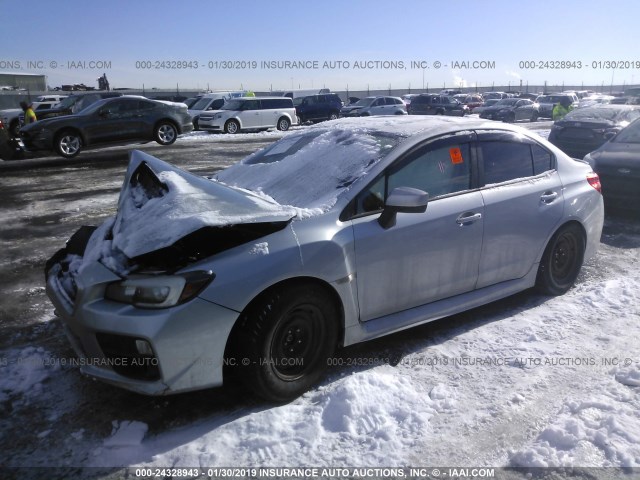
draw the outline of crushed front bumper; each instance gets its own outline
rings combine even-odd
[[[80,229],[70,240],[66,248],[59,251],[48,261],[45,270],[47,294],[64,322],[67,335],[78,356],[77,362],[82,373],[125,389],[148,395],[162,395],[223,385],[224,351],[229,334],[239,313],[200,298],[196,298],[183,304],[163,309],[143,309],[105,299],[104,294],[108,284],[122,279],[97,261],[83,265],[75,276],[69,274],[69,255],[81,257],[90,235]]]

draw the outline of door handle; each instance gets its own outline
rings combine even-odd
[[[456,223],[461,226],[468,225],[469,225],[481,219],[483,214],[479,213],[477,213],[467,212],[462,214],[456,219]]]
[[[540,197],[542,202],[547,204],[552,203],[558,196],[558,192],[549,191],[547,192],[546,192]]]

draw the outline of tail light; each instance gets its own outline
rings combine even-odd
[[[592,172],[587,175],[587,180],[590,185],[596,190],[600,193],[602,193],[602,189],[601,184],[599,177],[597,173]]]

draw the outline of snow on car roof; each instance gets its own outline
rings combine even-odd
[[[431,116],[399,117],[382,117],[342,119],[313,127],[300,134],[292,134],[219,173],[216,180],[232,187],[249,190],[267,196],[279,204],[298,209],[298,217],[303,218],[324,213],[335,204],[340,194],[345,191],[359,178],[365,174],[405,138],[420,134],[420,138],[445,134],[453,131],[489,125],[487,121]],[[496,129],[494,121],[490,127]]]

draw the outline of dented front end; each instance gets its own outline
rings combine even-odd
[[[249,252],[253,242],[285,229],[293,216],[293,212],[229,188],[179,170],[152,157],[134,151],[120,197],[117,216],[99,227],[81,227],[68,241],[66,247],[55,254],[45,265],[46,290],[65,326],[65,330],[78,356],[81,370],[85,374],[140,393],[158,395],[221,385],[225,344],[239,313],[239,309],[210,300],[201,293],[216,282],[215,263],[209,259],[238,247]]]

